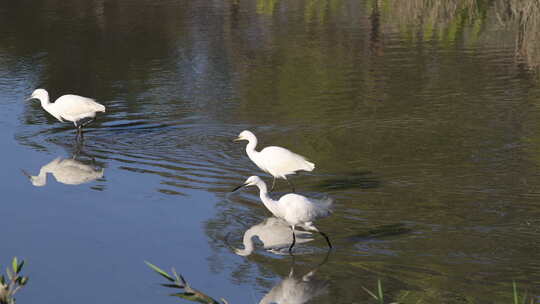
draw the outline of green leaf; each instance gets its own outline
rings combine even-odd
[[[9,266],[7,269],[6,267],[6,272],[9,280],[12,280],[14,276],[13,277],[13,273],[10,271]]]
[[[519,304],[519,300],[517,290],[517,286],[515,281],[513,281],[513,290],[514,300],[514,304]]]
[[[4,275],[0,275],[0,283],[3,285],[5,285],[5,279]]]
[[[145,261],[146,264],[156,272],[168,280],[172,282],[176,281],[168,274],[164,271],[158,267],[154,265],[149,262]]]
[[[14,257],[12,261],[12,268],[14,273],[17,273],[18,264],[18,260],[17,257]]]
[[[26,285],[29,279],[28,277],[22,277],[20,284],[22,286]]]
[[[24,260],[20,260],[22,261],[17,265],[17,269],[16,272],[18,275],[21,271],[24,265],[25,261]]]
[[[384,303],[383,297],[383,293],[381,281],[382,280],[378,279],[378,287],[379,299],[380,303]]]
[[[177,284],[160,284],[160,285],[165,287],[174,288],[183,289],[184,287]]]
[[[376,295],[372,292],[363,286],[361,286],[364,291],[365,291],[372,297],[376,300],[378,299]]]

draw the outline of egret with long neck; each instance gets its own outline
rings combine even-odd
[[[289,252],[292,253],[292,249],[296,243],[295,230],[296,225],[308,230],[320,233],[326,239],[329,248],[333,248],[327,235],[314,226],[313,222],[317,219],[329,216],[333,212],[331,211],[333,200],[329,198],[319,200],[292,193],[284,195],[278,200],[274,200],[269,196],[266,184],[262,179],[257,176],[251,176],[241,185],[235,188],[233,192],[243,187],[250,186],[254,186],[258,187],[261,200],[265,206],[273,215],[286,221],[291,226],[292,234],[292,242],[289,248]]]
[[[256,136],[251,132],[247,130],[243,130],[235,140],[236,141],[244,140],[248,141],[246,148],[246,152],[249,158],[263,171],[273,176],[273,182],[270,191],[273,191],[275,186],[276,178],[284,179],[288,182],[292,189],[292,192],[296,192],[291,182],[287,179],[287,175],[295,174],[298,171],[312,171],[316,165],[308,161],[302,156],[281,147],[275,146],[266,147],[260,151],[255,150],[258,142]]]
[[[93,99],[71,94],[61,96],[53,103],[50,102],[49,95],[45,89],[35,89],[29,99],[36,99],[40,100],[42,108],[54,117],[61,122],[69,121],[74,123],[74,124],[77,129],[77,136],[82,135],[82,129],[96,118],[96,112],[105,112],[105,106],[94,101]]]

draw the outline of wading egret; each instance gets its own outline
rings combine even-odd
[[[292,242],[289,248],[289,252],[292,252],[292,249],[296,242],[296,238],[294,232],[297,225],[309,231],[314,231],[320,233],[327,241],[329,248],[333,248],[327,235],[315,227],[313,223],[316,219],[325,217],[330,215],[333,201],[329,198],[318,200],[313,198],[309,199],[299,194],[291,193],[284,195],[277,201],[272,199],[268,194],[267,186],[263,180],[257,176],[250,176],[244,183],[233,190],[233,192],[245,186],[256,186],[259,188],[260,198],[264,205],[273,215],[286,221],[291,226],[292,232]]]
[[[287,179],[286,175],[294,174],[298,171],[311,171],[315,168],[314,164],[308,161],[302,156],[281,147],[273,146],[266,147],[259,152],[255,150],[257,143],[257,138],[253,133],[244,129],[234,141],[247,140],[246,152],[249,158],[262,170],[272,175],[274,179],[270,191],[273,191],[275,184],[276,178],[281,178],[286,180],[292,188],[292,192],[295,192],[294,187],[291,182]]]
[[[243,241],[244,249],[234,249],[235,253],[242,256],[248,256],[253,252],[254,248],[253,238],[257,236],[263,244],[263,248],[269,251],[279,254],[281,249],[286,248],[291,245],[292,239],[290,227],[284,220],[274,217],[270,217],[262,222],[253,226],[246,230],[243,236]],[[313,240],[310,232],[296,231],[295,232],[296,243],[305,243]]]
[[[32,176],[23,170],[23,174],[28,177],[33,185],[38,187],[46,185],[47,173],[51,173],[59,183],[71,185],[77,185],[95,180],[102,177],[104,173],[104,169],[97,169],[92,166],[83,163],[74,159],[63,159],[60,156],[42,167],[37,176]]]
[[[61,122],[72,121],[77,129],[77,135],[82,134],[82,128],[94,120],[97,112],[105,112],[105,106],[96,102],[90,98],[70,94],[61,96],[53,103],[50,102],[48,92],[44,89],[36,89],[27,100],[34,99],[40,100],[42,108]]]

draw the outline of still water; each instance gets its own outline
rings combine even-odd
[[[538,6],[527,7],[528,19],[517,1],[446,1],[304,0],[202,1],[166,0],[82,1],[0,1],[0,122],[1,158],[0,265],[6,265],[14,255],[25,259],[29,285],[18,294],[18,303],[177,303],[156,274],[142,263],[147,260],[165,269],[176,268],[194,287],[231,303],[287,302],[271,299],[288,285],[310,295],[294,303],[374,303],[363,287],[374,291],[380,278],[387,300],[405,303],[511,303],[513,282],[540,302],[540,83],[538,79],[539,48],[537,43]],[[291,178],[300,193],[315,197],[329,196],[335,199],[335,214],[316,223],[330,237],[335,249],[326,257],[326,242],[319,236],[303,236],[294,259],[277,251],[265,251],[265,235],[279,236],[287,228],[268,226],[270,214],[260,202],[254,188],[232,194],[228,192],[254,173],[271,182],[245,155],[245,143],[231,142],[245,128],[258,135],[260,147],[275,145],[286,147],[316,162],[316,170]],[[74,93],[95,98],[108,108],[88,129],[82,144],[76,143],[73,125],[59,123],[34,101],[25,101],[34,88],[47,88],[53,100],[63,94]],[[60,171],[67,165],[79,167],[78,180],[67,183]],[[244,234],[259,235],[249,256],[242,250]],[[278,197],[290,188],[281,180],[274,195]],[[37,182],[26,175],[41,176]]]

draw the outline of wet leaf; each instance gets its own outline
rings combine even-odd
[[[17,273],[18,265],[18,261],[17,257],[14,257],[12,261],[12,268],[14,273]]]
[[[185,287],[175,284],[160,284],[160,285],[165,287],[174,288],[182,289]]]
[[[17,269],[16,272],[17,274],[21,272],[25,262],[24,260],[20,260],[22,261],[17,265]]]
[[[28,281],[28,277],[22,277],[20,285],[22,286],[26,285]]]
[[[156,272],[168,280],[172,282],[176,281],[168,274],[164,271],[158,267],[154,265],[149,262],[145,261],[146,264]]]

